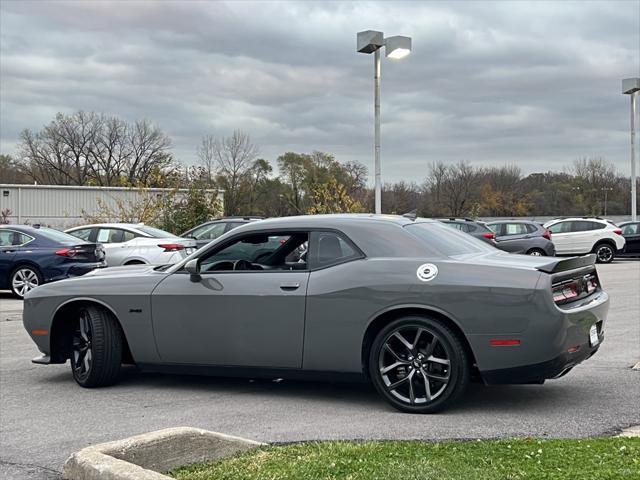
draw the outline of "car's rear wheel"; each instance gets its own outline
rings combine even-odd
[[[615,251],[613,247],[608,243],[602,243],[595,246],[594,251],[598,263],[610,263],[613,259],[615,255]]]
[[[385,400],[399,410],[412,413],[434,413],[448,407],[460,397],[469,382],[470,366],[466,351],[456,333],[444,324],[427,317],[409,316],[394,320],[378,334],[373,343],[369,357],[369,372],[374,386]]]
[[[73,334],[72,341],[71,367],[74,378],[79,385],[88,388],[106,386],[113,384],[118,380],[122,359],[123,345],[121,329],[113,315],[105,309],[93,306],[89,306],[79,309]]]
[[[533,248],[527,251],[528,256],[529,255],[534,256],[546,256],[546,254],[544,250],[537,248]]]
[[[10,274],[10,287],[13,295],[19,298],[24,298],[26,293],[43,283],[42,275],[37,268],[26,265],[20,265]]]

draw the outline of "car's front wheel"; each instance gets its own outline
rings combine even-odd
[[[26,293],[43,283],[42,274],[34,267],[26,265],[20,265],[10,274],[10,287],[13,295],[19,298],[24,298]]]
[[[470,374],[470,364],[466,351],[456,333],[444,324],[428,317],[408,316],[393,321],[378,334],[373,343],[369,357],[369,372],[374,386],[384,399],[399,410],[412,413],[434,413],[448,407],[460,397],[469,382]]]
[[[615,251],[613,247],[608,243],[602,243],[597,245],[594,249],[594,253],[596,254],[596,258],[598,263],[610,263],[613,259],[615,255]]]
[[[71,365],[73,376],[77,383],[83,387],[89,388],[107,386],[117,382],[121,368],[123,345],[121,328],[111,313],[102,308],[94,306],[87,306],[79,309],[75,323],[72,340]]]

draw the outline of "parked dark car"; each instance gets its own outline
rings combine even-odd
[[[83,242],[68,234],[49,228],[18,225],[0,225],[0,289],[10,289],[16,297],[21,298],[29,291],[41,284],[85,274],[96,268],[106,266],[104,250],[101,244]]]
[[[196,239],[196,248],[200,248],[229,231],[242,225],[262,219],[264,217],[237,217],[226,217],[206,222],[195,227],[182,234],[181,237],[185,238]]]
[[[617,226],[622,230],[622,235],[626,241],[625,246],[622,251],[615,254],[618,256],[640,256],[640,222],[623,222]]]
[[[496,234],[482,222],[467,218],[449,218],[447,219],[440,219],[438,220],[452,227],[467,233],[496,247],[498,246],[495,240]]]
[[[495,232],[497,245],[500,249],[511,253],[532,255],[537,256],[555,256],[555,247],[551,239],[551,232],[540,224],[532,221],[522,220],[501,220],[489,222],[485,225]]]

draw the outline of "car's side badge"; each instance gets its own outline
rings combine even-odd
[[[427,263],[419,266],[416,273],[419,280],[426,282],[433,280],[438,274],[438,269],[436,265]]]

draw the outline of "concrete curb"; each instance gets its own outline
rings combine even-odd
[[[636,425],[638,426],[633,426],[626,428],[622,430],[618,437],[640,437],[640,425]]]
[[[264,444],[258,442],[201,429],[185,427],[176,427],[139,435],[116,441],[91,446],[72,454],[65,463],[63,470],[63,478],[69,480],[170,480],[170,478],[160,473],[182,466],[216,460],[257,447]]]

